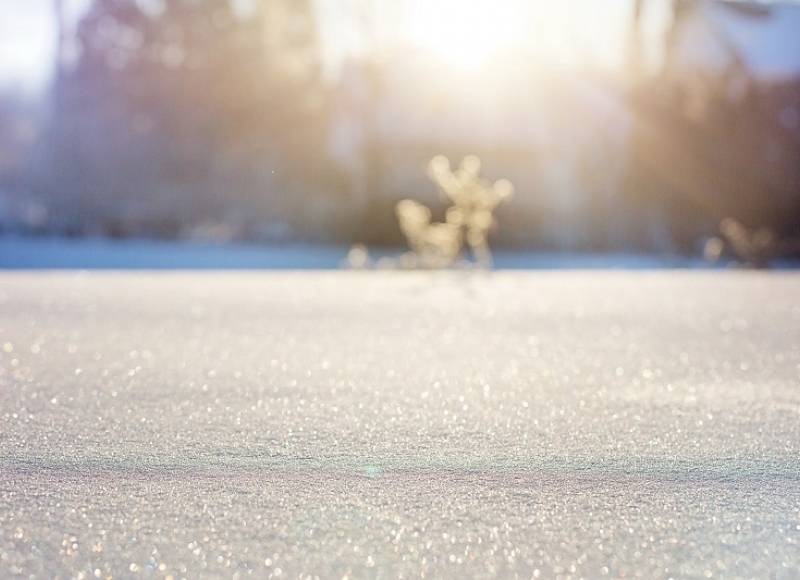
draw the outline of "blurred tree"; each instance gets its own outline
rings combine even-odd
[[[95,0],[75,31],[80,52],[74,67],[56,75],[49,146],[46,155],[53,172],[40,183],[62,209],[62,228],[79,230],[97,228],[119,234],[136,233],[174,235],[180,227],[204,221],[219,221],[237,213],[258,220],[283,219],[302,204],[290,194],[308,187],[309,168],[320,162],[324,117],[316,28],[309,0],[273,0],[262,2],[237,0]]]
[[[638,81],[642,73],[642,38],[643,34],[642,29],[642,19],[645,2],[644,0],[634,0],[633,13],[629,38],[628,53],[628,60],[629,72],[634,82]]]
[[[378,245],[396,242],[394,234],[400,235],[394,215],[393,208],[395,201],[385,195],[384,175],[387,163],[384,139],[381,128],[381,112],[386,94],[385,81],[387,53],[391,52],[403,15],[406,3],[395,0],[340,0],[336,7],[342,20],[350,22],[362,48],[360,56],[350,63],[358,78],[357,103],[359,122],[363,137],[359,153],[363,163],[359,171],[353,176],[358,183],[355,187],[359,200],[353,204],[359,209],[359,224],[354,233],[359,241],[372,245]]]
[[[36,104],[31,102],[18,92],[6,89],[0,92],[0,199],[7,192],[20,192],[24,187],[23,179],[26,160],[37,129],[34,121],[36,114]]]
[[[727,2],[700,3],[689,0],[671,0],[672,21],[664,39],[664,57],[656,70],[633,86],[631,93],[633,120],[624,188],[627,207],[660,223],[676,249],[687,252],[696,251],[696,239],[713,234],[719,223],[722,234],[745,262],[764,263],[764,256],[774,252],[777,238],[796,234],[800,221],[800,128],[800,80],[796,73],[766,74],[760,69],[770,62],[773,67],[795,42],[795,36],[780,33],[779,21],[793,22],[800,14],[794,5]],[[631,232],[641,240],[656,229],[640,216]],[[764,236],[749,233],[770,230],[774,239]],[[771,55],[765,60],[751,58],[753,54]],[[741,232],[730,226],[740,221]]]

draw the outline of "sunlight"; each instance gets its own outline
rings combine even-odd
[[[520,2],[513,0],[477,1],[466,3],[459,0],[430,0],[417,4],[409,31],[409,39],[413,45],[429,52],[453,66],[460,69],[474,69],[486,64],[492,55],[515,44],[520,39],[522,31],[520,23]]]

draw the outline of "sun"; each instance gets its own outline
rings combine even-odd
[[[520,2],[516,0],[428,0],[417,5],[412,17],[408,37],[411,43],[459,69],[473,69],[486,65],[493,54],[511,46],[519,40],[521,33]]]

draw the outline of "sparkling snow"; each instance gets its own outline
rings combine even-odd
[[[3,272],[0,282],[0,577],[313,578],[507,577],[542,578],[797,578],[800,571],[800,274],[700,271],[608,272],[339,272]]]

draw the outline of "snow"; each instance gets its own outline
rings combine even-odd
[[[98,270],[121,269],[167,270],[171,269],[192,270],[216,269],[231,270],[243,269],[254,270],[314,270],[337,269],[346,264],[349,247],[300,244],[277,246],[269,246],[250,244],[209,244],[173,241],[85,239],[7,237],[0,237],[0,269],[75,269]],[[616,268],[627,269],[704,268],[710,266],[696,258],[621,253],[605,254],[592,254],[501,250],[493,252],[496,269],[597,269]],[[382,258],[395,261],[407,248],[369,248],[373,264]]]
[[[251,244],[221,244],[144,240],[111,240],[99,238],[32,238],[7,236],[0,238],[0,268],[9,269],[253,269],[330,269],[339,267],[347,255],[347,248],[332,246],[291,245],[268,247]]]
[[[0,577],[45,577],[303,577],[497,577],[794,578],[800,574],[800,275],[790,272],[660,271],[434,272],[349,271],[267,272],[95,272],[0,271]]]

